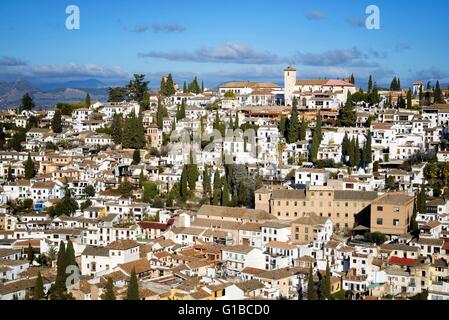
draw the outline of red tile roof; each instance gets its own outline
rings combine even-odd
[[[408,266],[414,265],[417,261],[417,259],[402,258],[394,256],[391,256],[389,260],[390,263],[395,264],[401,265]]]

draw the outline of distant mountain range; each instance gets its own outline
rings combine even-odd
[[[70,103],[84,101],[87,93],[90,94],[92,101],[106,101],[108,91],[105,84],[98,80],[93,79],[78,81],[73,81],[61,83],[35,85],[26,80],[20,79],[12,82],[0,81],[0,108],[15,107],[19,105],[22,97],[25,93],[29,93],[33,98],[38,108],[40,107],[44,108],[51,107],[62,102]]]

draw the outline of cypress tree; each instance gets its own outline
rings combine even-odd
[[[187,88],[186,81],[184,81],[183,86],[183,93],[187,93]]]
[[[70,240],[68,240],[66,248],[66,265],[69,266],[77,266],[76,260],[75,257],[75,253],[72,241]]]
[[[85,104],[86,108],[89,108],[91,105],[91,98],[89,93],[87,93],[85,100]]]
[[[186,101],[182,100],[180,108],[180,118],[181,120],[186,118],[186,107],[185,102]]]
[[[166,97],[167,95],[166,82],[164,78],[165,77],[161,77],[160,89],[159,92],[161,96],[165,96]]]
[[[361,157],[360,148],[358,135],[355,141],[354,156],[354,158],[355,166],[359,166],[361,159]]]
[[[173,79],[171,74],[169,74],[165,83],[165,95],[167,96],[171,96],[175,94],[176,92],[174,85]]]
[[[313,136],[312,141],[310,152],[310,159],[312,162],[316,162],[317,160],[320,143],[320,140],[317,133],[316,132]]]
[[[133,153],[133,160],[132,164],[134,165],[138,165],[141,161],[140,151],[141,150],[135,149]]]
[[[25,169],[25,179],[29,180],[35,177],[35,168],[34,163],[32,160],[30,153],[28,154],[28,158],[24,165]]]
[[[324,276],[322,277],[320,285],[321,293],[323,297],[324,298],[330,300],[331,298],[331,276],[329,264],[327,262],[326,268],[326,272]]]
[[[11,164],[9,164],[8,169],[7,177],[7,181],[11,181],[10,182],[14,180],[13,177],[12,173],[12,169]]]
[[[211,189],[211,179],[210,175],[208,171],[208,166],[205,166],[203,174],[203,191],[205,195],[209,195],[210,197]]]
[[[188,197],[188,190],[187,173],[186,166],[184,166],[183,169],[181,176],[180,194],[182,201],[186,201]]]
[[[25,110],[27,110],[31,111],[35,106],[35,104],[32,97],[28,94],[30,93],[26,93],[22,98],[21,100],[21,104],[19,108],[20,113],[21,112]]]
[[[350,141],[347,134],[346,132],[342,142],[342,152],[343,156],[348,156],[349,154],[350,145]]]
[[[38,276],[37,277],[34,285],[34,289],[33,300],[40,300],[44,299],[45,295],[44,290],[43,280],[40,272],[38,272]]]
[[[427,203],[426,205],[427,199],[426,188],[424,184],[421,187],[421,188],[418,195],[418,208],[419,213],[427,213]]]
[[[279,131],[282,137],[286,137],[287,127],[287,119],[285,117],[281,117],[279,121]]]
[[[34,250],[31,245],[31,244],[30,242],[27,250],[27,260],[29,261],[29,265],[33,265],[32,264],[35,258]]]
[[[216,169],[214,176],[214,190],[221,189],[221,179],[218,169]]]
[[[229,186],[229,185],[227,181],[225,181],[224,184],[222,195],[222,206],[226,207],[230,206]]]
[[[62,115],[60,110],[58,109],[57,109],[53,117],[51,124],[52,131],[55,133],[60,133],[63,131],[62,122]]]
[[[111,277],[108,277],[108,280],[106,285],[104,294],[102,296],[102,300],[108,300],[106,301],[116,300],[116,297],[114,292],[114,288],[113,281]]]
[[[409,89],[407,93],[406,103],[407,109],[411,109],[412,107],[412,95],[411,91],[413,90]]]
[[[319,110],[317,114],[316,121],[315,133],[318,137],[320,144],[322,140],[322,123],[320,111]]]
[[[349,163],[348,163],[350,167],[354,167],[356,165],[355,162],[355,142],[354,138],[352,139],[351,139],[348,151],[349,161]]]
[[[414,202],[413,213],[410,222],[409,231],[412,232],[417,232],[419,228],[417,222],[416,223],[417,211],[417,204],[415,200]]]
[[[166,108],[164,107],[159,98],[156,114],[156,123],[159,129],[163,130],[163,119],[168,116],[168,112]]]
[[[189,159],[189,163],[187,166],[187,176],[189,187],[190,190],[194,191],[196,188],[196,183],[198,180],[199,174],[197,165],[194,161],[193,154],[191,150],[190,152]]]
[[[373,88],[373,82],[371,74],[369,77],[368,84],[368,93],[371,93]]]
[[[234,130],[238,129],[240,125],[239,124],[239,115],[237,111],[234,124]]]
[[[391,91],[397,91],[398,84],[397,79],[398,78],[394,77],[391,83],[390,88]]]
[[[354,74],[351,74],[350,79],[349,77],[349,82],[353,84],[355,84],[355,81]]]
[[[213,189],[214,187],[213,194],[213,203],[214,205],[218,205],[220,204],[221,194],[221,187],[222,185],[221,180],[218,169],[215,171],[214,178],[214,182]]]
[[[65,243],[61,240],[57,256],[57,272],[56,279],[51,291],[51,300],[64,300],[64,295],[67,290],[65,280],[66,282],[66,275],[67,261]]]
[[[422,84],[419,88],[418,99],[419,97],[419,106],[422,106],[423,102],[423,88]]]
[[[293,101],[292,111],[290,119],[288,123],[288,143],[294,143],[298,141],[299,135],[299,126],[298,113],[297,106],[298,102],[296,98],[294,96]]]
[[[247,206],[248,204],[248,190],[246,180],[241,180],[243,181],[240,181],[238,192],[238,197],[239,205],[243,206]]]
[[[365,148],[364,157],[363,161],[367,164],[373,163],[372,162],[372,140],[371,133],[369,130],[366,137]]]
[[[131,273],[130,281],[128,287],[126,298],[126,300],[140,300],[139,294],[139,290],[138,281],[135,269],[134,267]]]
[[[438,81],[437,79],[434,91],[434,103],[437,104],[445,104],[446,102],[443,96],[442,91],[440,87],[439,79]]]
[[[308,126],[304,116],[303,116],[300,124],[299,135],[299,140],[302,141],[306,140]]]
[[[308,300],[318,300],[318,296],[317,293],[315,289],[315,284],[313,278],[313,270],[311,266],[309,270],[308,281],[307,296]]]
[[[347,98],[346,102],[344,106],[340,111],[338,122],[340,126],[349,127],[353,127],[356,125],[357,117],[355,109],[354,109],[352,96],[350,92],[348,92]]]
[[[122,119],[120,115],[118,114],[114,114],[113,118],[112,127],[112,137],[115,144],[118,145],[122,144],[122,134],[121,121]]]

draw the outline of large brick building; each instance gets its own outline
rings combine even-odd
[[[255,196],[256,208],[268,211],[272,215],[281,220],[294,220],[312,212],[321,217],[330,217],[336,229],[352,229],[355,224],[357,215],[368,212],[370,205],[378,196],[377,192],[335,190],[330,187],[310,187],[306,190],[275,190],[269,191],[265,188],[257,191]]]

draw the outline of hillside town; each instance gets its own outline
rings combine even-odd
[[[399,77],[394,77],[389,88],[380,88],[370,76],[367,88],[357,88],[354,74],[342,79],[301,79],[301,70],[291,66],[284,69],[284,84],[265,82],[226,82],[215,88],[207,88],[207,78],[178,83],[170,73],[162,78],[160,84],[149,84],[144,75],[136,74],[126,87],[111,87],[107,101],[92,101],[89,95],[80,103],[61,103],[46,109],[34,104],[32,94],[25,94],[20,105],[0,111],[0,300],[420,300],[449,300],[449,90],[439,84],[417,81],[411,86],[403,86]]]

